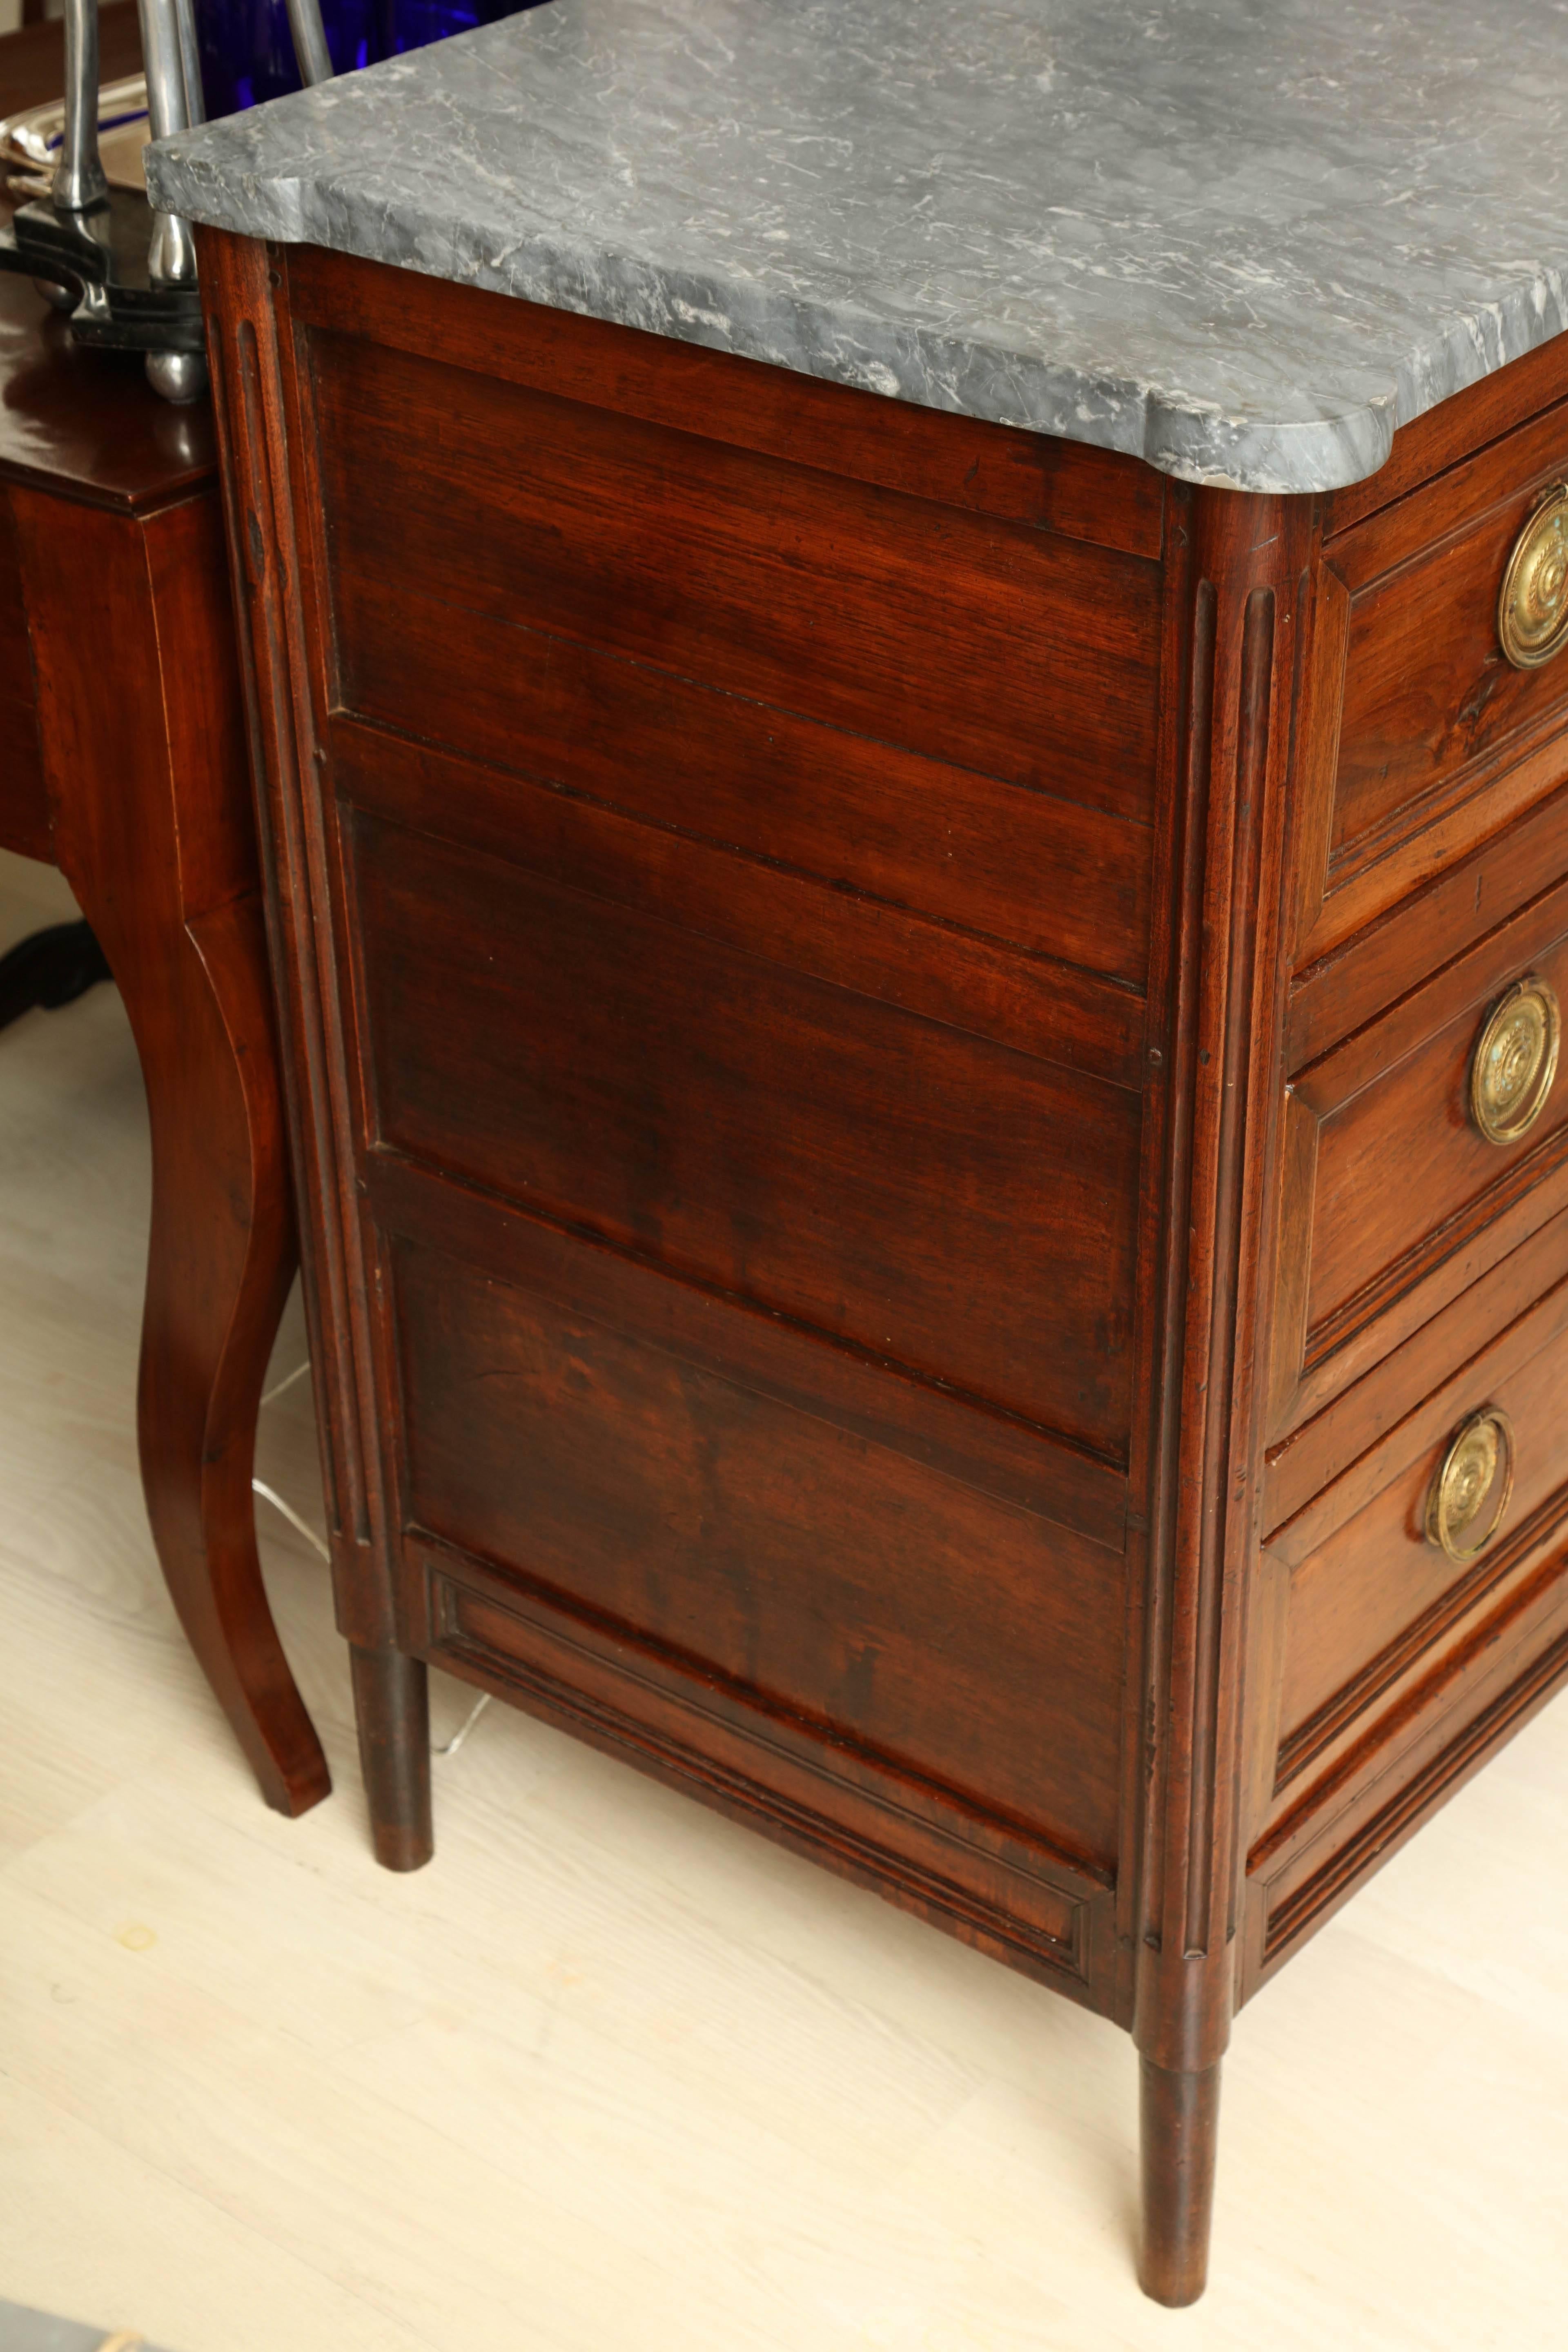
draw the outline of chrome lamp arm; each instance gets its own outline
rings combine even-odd
[[[61,154],[52,183],[51,198],[58,210],[75,214],[92,210],[108,200],[108,184],[99,152],[99,26],[97,0],[65,0],[67,86]]]
[[[131,191],[110,188],[99,148],[100,46],[98,0],[63,0],[66,37],[66,95],[61,151],[48,198],[22,205],[0,233],[0,270],[25,273],[69,317],[73,339],[95,347],[142,352],[150,383],[165,399],[183,404],[198,398],[207,383],[195,247],[190,222],[176,215],[153,214]],[[155,139],[174,136],[203,122],[205,113],[194,0],[138,0],[151,130]],[[333,76],[319,0],[286,0],[301,79],[312,85]]]
[[[285,0],[296,58],[303,84],[310,87],[335,77],[326,39],[320,0]]]
[[[198,124],[205,118],[192,0],[138,0],[147,87],[150,125],[153,138],[167,137]],[[153,222],[148,257],[148,278],[158,286],[195,286],[198,275],[195,242],[189,224],[178,215],[160,213]],[[181,404],[199,397],[206,383],[206,361],[199,352],[157,352],[147,353],[146,371],[150,383],[163,396]],[[95,0],[79,0],[79,5],[92,6]]]

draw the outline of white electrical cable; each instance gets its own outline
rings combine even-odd
[[[440,1760],[455,1756],[465,1741],[482,1713],[490,1701],[491,1694],[482,1693],[458,1730],[445,1746],[433,1746],[432,1754]]]
[[[299,1514],[273,1489],[264,1482],[252,1477],[252,1492],[268,1502],[307,1541],[323,1559],[331,1561],[327,1545]],[[490,1700],[491,1693],[481,1693],[455,1735],[443,1746],[432,1745],[432,1753],[437,1759],[449,1759],[458,1752]]]
[[[310,1371],[310,1362],[309,1358],[272,1389],[262,1395],[260,1402],[263,1407],[272,1403]]]
[[[330,1553],[326,1543],[289,1504],[268,1485],[253,1477],[251,1484],[253,1492],[272,1505],[325,1560],[330,1560]]]

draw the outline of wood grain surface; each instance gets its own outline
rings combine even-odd
[[[1410,455],[1405,492],[1327,538],[1320,504],[1163,489],[1157,549],[1125,480],[1062,448],[1047,468],[1002,440],[776,376],[752,404],[750,371],[477,292],[216,236],[203,241],[267,830],[333,1477],[332,1558],[380,1852],[416,1862],[428,1834],[417,1662],[437,1660],[1130,2024],[1145,2064],[1142,2284],[1169,2305],[1202,2292],[1221,2059],[1236,2005],[1547,1697],[1560,1677],[1558,1447],[1532,1462],[1511,1562],[1485,1591],[1426,1559],[1407,1489],[1470,1349],[1541,1420],[1518,1334],[1532,1326],[1530,1237],[1559,1214],[1560,1112],[1513,1152],[1492,1154],[1465,1124],[1464,1077],[1489,1002],[1527,963],[1567,982],[1553,856],[1561,682],[1496,680],[1478,589],[1555,441],[1538,370],[1473,421],[1484,446]],[[1291,1465],[1324,1473],[1259,1559],[1270,1404],[1276,1446],[1331,1404]],[[1291,974],[1318,1051],[1292,1066]],[[1367,1523],[1345,1566],[1324,1511]],[[1426,889],[1452,933],[1410,913]]]
[[[151,1169],[136,1053],[114,992],[101,989],[65,1013],[19,1024],[0,1047],[0,1927],[7,2013],[0,2135],[7,2294],[40,2307],[89,2314],[191,2352],[515,2352],[518,2318],[549,2352],[863,2352],[866,2346],[1167,2352],[1175,2326],[1211,2352],[1407,2352],[1552,2343],[1562,2305],[1557,2188],[1568,2161],[1568,2040],[1561,1997],[1568,1872],[1556,1826],[1568,1759],[1568,1710],[1549,1708],[1300,1952],[1248,2010],[1227,2060],[1212,2286],[1184,2322],[1142,2301],[1130,2273],[1136,2087],[1124,2039],[1100,2020],[517,1710],[491,1706],[455,1756],[434,1762],[442,1836],[436,1864],[412,1880],[374,1867],[357,1790],[347,1659],[317,1555],[265,1506],[261,1544],[274,1607],[341,1793],[298,1823],[264,1811],[165,1598],[139,1497],[132,1407]],[[319,1529],[324,1526],[308,1382],[263,1412],[258,1471]],[[57,875],[0,856],[0,946],[73,908]],[[469,1711],[470,1688],[431,1674],[432,1738],[447,1741]],[[295,1371],[307,1349],[298,1301],[286,1318],[271,1379]]]
[[[377,713],[388,659],[422,677],[438,660],[460,692],[489,678],[490,641],[468,637],[468,614],[509,629],[519,729],[528,730],[528,672],[552,635],[969,770],[1146,823],[1152,811],[1159,602],[1157,567],[1067,538],[889,491],[679,431],[318,330],[310,341],[312,418],[345,707]],[[357,597],[363,581],[403,597],[396,632],[372,630]],[[396,498],[364,496],[368,481],[399,485]]]

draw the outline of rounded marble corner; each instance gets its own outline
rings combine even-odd
[[[1380,470],[1392,455],[1396,419],[1393,387],[1384,401],[1368,401],[1321,417],[1279,420],[1208,415],[1151,398],[1142,456],[1156,469],[1190,483],[1259,495],[1294,496],[1327,493],[1363,479]]]

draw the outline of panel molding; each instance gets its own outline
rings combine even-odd
[[[431,1248],[643,1339],[720,1377],[796,1410],[819,1412],[827,1406],[843,1425],[985,1494],[1059,1525],[1120,1555],[1127,1544],[1127,1475],[1123,1469],[1017,1417],[868,1357],[837,1339],[727,1293],[718,1292],[407,1157],[382,1150],[372,1154],[363,1177],[366,1207],[379,1232]]]
[[[1395,1349],[1269,1453],[1263,1527],[1271,1543],[1356,1463],[1364,1460],[1394,1428],[1431,1397],[1433,1381],[1452,1366],[1466,1366],[1568,1277],[1568,1210],[1561,1207],[1494,1265],[1489,1277],[1469,1284],[1421,1327],[1414,1340]],[[1559,1188],[1568,1193],[1568,1177]]]
[[[942,917],[847,887],[843,879],[787,867],[561,785],[418,742],[367,719],[338,715],[328,725],[335,787],[348,806],[385,824],[493,858],[550,883],[594,894],[821,981],[1134,1092],[1142,1089],[1146,1013],[1141,990]]]
[[[1548,1564],[1401,1706],[1394,1722],[1384,1722],[1259,1843],[1251,1857],[1250,1916],[1244,1996],[1248,1997],[1466,1782],[1568,1681],[1568,1632],[1558,1631],[1568,1597],[1568,1550]],[[1476,1714],[1448,1739],[1442,1737],[1460,1689],[1482,1701]],[[1495,1660],[1478,1694],[1473,1669],[1490,1649]],[[1520,1655],[1544,1638],[1545,1646],[1520,1670]],[[1379,1746],[1390,1752],[1381,1770],[1373,1762]]]
[[[1426,975],[1435,940],[1446,959],[1461,955],[1537,895],[1542,877],[1556,877],[1568,868],[1568,789],[1558,792],[1410,896],[1348,946],[1336,950],[1298,974],[1291,987],[1287,1066],[1293,1075],[1316,1062],[1349,1035],[1411,991],[1411,974]]]
[[[942,762],[1149,824],[1152,812],[1161,584],[1157,567],[1015,523],[931,505],[624,414],[615,416],[424,356],[314,329],[309,341],[316,467],[345,677],[356,695],[351,654],[376,652],[353,628],[353,591],[362,578],[402,589],[399,638],[453,681],[484,686],[492,660],[481,632],[493,620],[562,640]],[[360,489],[390,468],[401,481],[395,514]]]
[[[1115,1997],[1109,1920],[1113,1876],[998,1817],[976,1811],[937,1785],[914,1782],[871,1752],[850,1753],[741,1694],[727,1691],[721,1709],[711,1678],[652,1651],[619,1628],[599,1628],[415,1527],[405,1536],[407,1557],[422,1570],[425,1617],[406,1629],[414,1650],[473,1682],[501,1689],[520,1705],[883,1895],[1017,1969],[1043,1978],[1084,2004],[1109,2011]],[[987,1879],[1001,1897],[986,1900]]]
[[[1273,1793],[1276,1800],[1325,1755],[1353,1724],[1394,1690],[1404,1678],[1489,1598],[1506,1584],[1568,1525],[1568,1486],[1550,1496],[1494,1550],[1478,1563],[1282,1741],[1278,1755]]]

